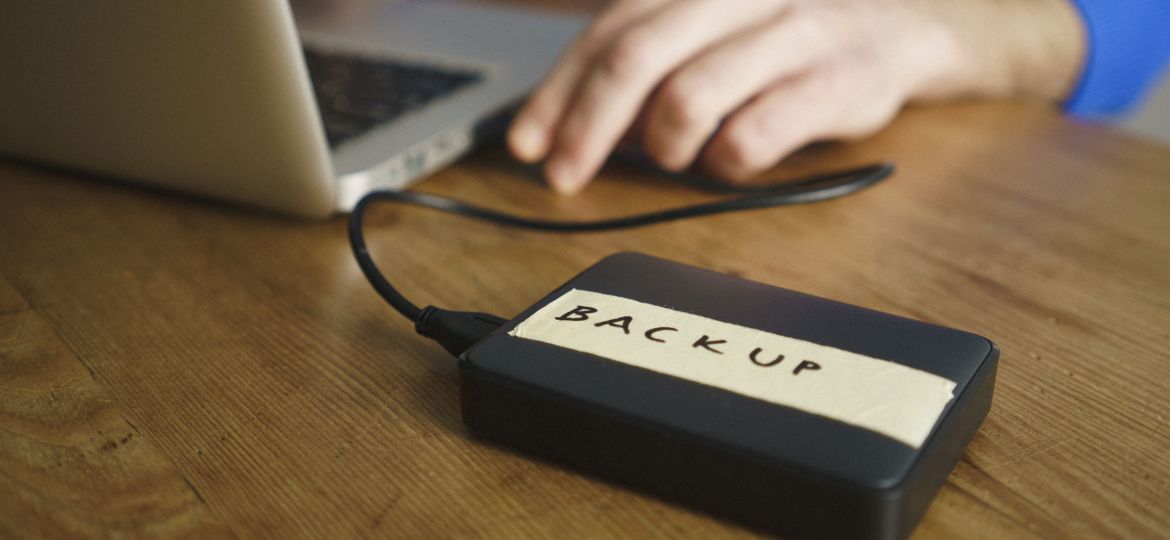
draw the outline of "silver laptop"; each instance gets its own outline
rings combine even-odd
[[[282,0],[15,0],[5,3],[0,21],[0,155],[307,217],[321,217],[347,210],[368,190],[401,188],[466,154],[483,130],[523,98],[541,79],[586,20],[559,12],[505,7],[497,4],[445,1],[305,0],[291,6]]]

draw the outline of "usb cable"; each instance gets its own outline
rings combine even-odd
[[[405,191],[377,191],[369,193],[356,203],[348,222],[349,242],[358,265],[377,293],[402,315],[413,322],[418,333],[436,341],[454,356],[458,356],[484,337],[508,321],[504,318],[484,313],[447,310],[433,306],[419,307],[402,295],[377,268],[366,246],[363,231],[363,215],[372,202],[383,201],[410,204],[503,225],[548,232],[598,232],[646,226],[671,221],[735,211],[818,202],[842,197],[869,187],[890,176],[894,169],[893,163],[878,163],[862,167],[760,186],[728,186],[697,177],[687,177],[687,182],[711,190],[736,193],[736,197],[672,209],[594,221],[563,221],[536,219],[508,214],[449,198],[424,193]]]

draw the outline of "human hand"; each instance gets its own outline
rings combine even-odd
[[[620,0],[604,11],[576,41],[516,117],[507,137],[514,156],[529,163],[545,159],[545,176],[556,190],[569,194],[584,188],[623,136],[640,137],[643,151],[665,169],[679,171],[697,163],[716,175],[732,180],[743,180],[772,165],[800,147],[817,140],[866,136],[886,125],[907,101],[964,95],[1059,94],[1069,85],[1079,59],[1079,48],[1066,44],[1070,24],[1073,41],[1079,38],[1075,16],[1063,0],[1039,0],[1030,9],[978,5],[1002,2],[915,0]],[[1019,72],[1029,61],[1045,63],[1039,70],[1058,73],[1038,82]]]

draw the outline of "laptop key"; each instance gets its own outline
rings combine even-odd
[[[380,58],[375,58],[305,49],[304,53],[329,146],[335,147],[368,131],[482,79],[482,74],[472,71]]]

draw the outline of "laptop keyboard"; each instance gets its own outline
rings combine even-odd
[[[482,79],[482,74],[475,72],[381,58],[371,58],[345,54],[328,53],[306,49],[305,56],[329,146],[335,147],[378,126]]]

